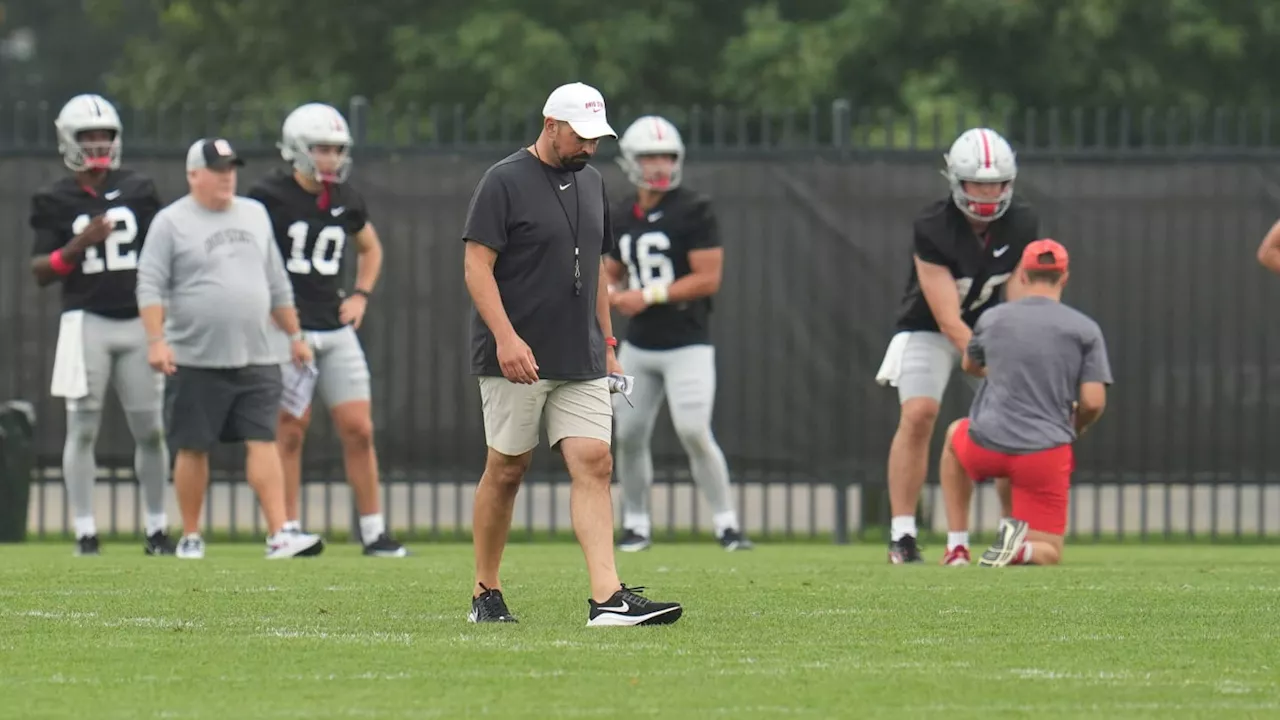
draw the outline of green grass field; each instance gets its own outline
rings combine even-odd
[[[363,718],[892,718],[1259,718],[1280,716],[1280,558],[1274,546],[1090,546],[1068,550],[1070,565],[1055,569],[888,567],[880,546],[764,545],[752,553],[727,554],[708,544],[660,545],[644,554],[620,556],[624,580],[686,603],[685,619],[668,628],[586,629],[585,580],[577,547],[554,543],[514,545],[507,555],[506,591],[520,625],[481,628],[465,624],[471,578],[469,546],[418,544],[407,561],[365,559],[350,545],[331,546],[321,559],[267,563],[259,545],[213,545],[205,562],[145,558],[138,543],[108,543],[101,558],[73,559],[68,543],[0,547],[0,718],[186,719]]]

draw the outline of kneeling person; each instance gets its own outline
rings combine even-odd
[[[964,371],[986,379],[978,391],[968,417],[951,424],[939,464],[950,529],[967,528],[969,505],[975,479],[1008,476],[1012,489],[1012,517],[1001,521],[998,539],[981,557],[979,565],[991,567],[1019,564],[1055,565],[1060,561],[1066,524],[1071,472],[1074,468],[1073,441],[1100,417],[1105,406],[1106,386],[1113,383],[1103,336],[1097,322],[1060,301],[1068,276],[1067,250],[1053,240],[1038,240],[1027,247],[1021,261],[1022,298],[989,310],[977,323],[963,360]]]

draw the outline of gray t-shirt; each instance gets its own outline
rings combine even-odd
[[[138,266],[137,299],[140,308],[163,303],[166,307],[165,334],[180,367],[229,368],[283,363],[289,360],[287,338],[269,317],[273,308],[294,306],[292,288],[275,241],[269,216],[261,202],[237,196],[230,208],[222,212],[205,209],[188,195],[159,211],[149,229]]]
[[[976,323],[967,353],[973,360],[986,367],[986,380],[980,385],[970,411],[970,435],[979,446],[1001,452],[1023,454],[1072,443],[1076,438],[1071,418],[1072,404],[1077,400],[1080,385],[1087,382],[1113,383],[1102,331],[1095,321],[1075,309],[1045,297],[1032,296],[999,305],[985,312]]]
[[[517,334],[528,344],[538,365],[538,378],[557,380],[589,380],[606,376],[604,338],[596,313],[601,256],[613,248],[607,200],[600,172],[589,166],[575,174],[546,165],[524,148],[487,169],[472,195],[462,237],[498,251],[494,273],[504,308]],[[502,376],[493,335],[473,306],[471,314],[471,370],[473,375]],[[581,288],[575,293],[575,244]]]

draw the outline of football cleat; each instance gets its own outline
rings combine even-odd
[[[1027,522],[1014,519],[1003,519],[1000,523],[996,542],[987,550],[983,553],[979,561],[979,567],[1002,567],[1010,565],[1021,553],[1028,529]]]
[[[940,564],[943,566],[968,566],[971,562],[970,552],[967,546],[960,545],[948,550],[942,559]]]
[[[917,544],[916,538],[911,535],[904,535],[902,538],[889,544],[888,557],[889,564],[903,564],[924,562]]]

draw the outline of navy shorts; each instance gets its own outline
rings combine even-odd
[[[281,397],[283,389],[280,368],[276,365],[260,365],[237,368],[214,368],[178,367],[176,373],[166,379],[165,390],[166,425],[169,447],[175,450],[210,451],[219,443],[234,443],[246,441],[275,441]]]

